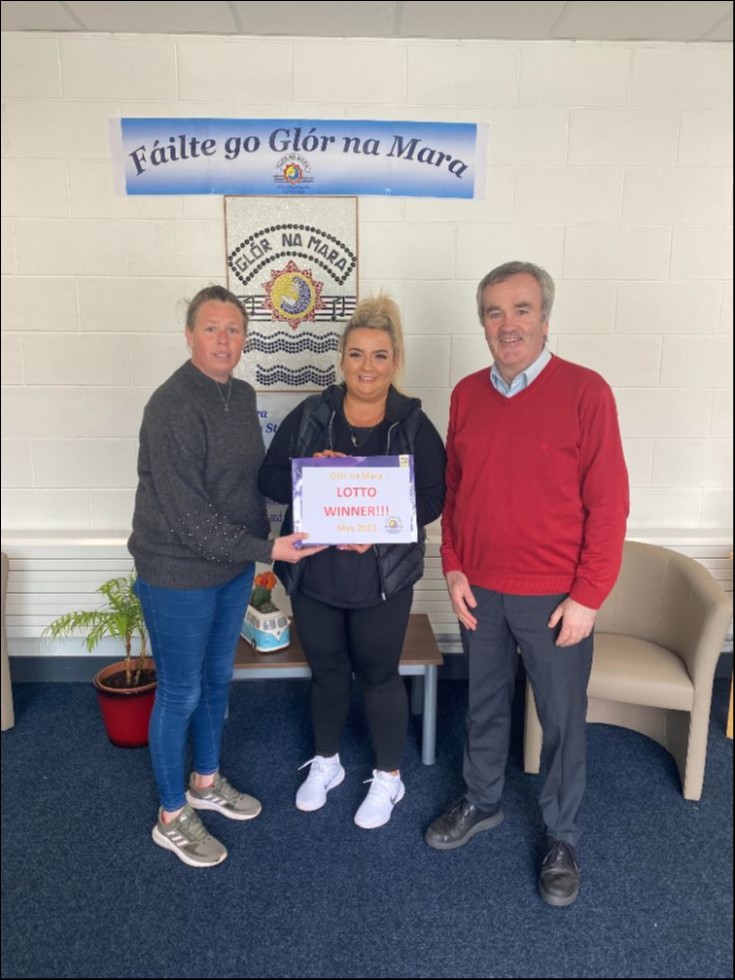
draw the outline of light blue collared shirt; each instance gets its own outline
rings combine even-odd
[[[510,398],[526,388],[536,379],[551,360],[552,354],[545,344],[542,352],[538,357],[527,369],[516,376],[509,384],[503,380],[494,362],[490,374],[491,381],[496,390],[505,397]]]

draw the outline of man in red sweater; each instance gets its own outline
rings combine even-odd
[[[463,379],[453,390],[447,444],[447,494],[442,520],[442,562],[453,609],[458,618],[469,671],[468,733],[463,768],[466,794],[433,822],[425,834],[428,845],[441,850],[456,848],[502,822],[501,799],[508,753],[518,648],[532,685],[543,730],[546,779],[539,798],[548,841],[539,879],[540,895],[552,906],[567,906],[576,899],[579,888],[577,816],[586,783],[585,721],[595,615],[614,584],[619,570],[629,504],[628,483],[614,399],[608,384],[594,372],[551,355],[546,344],[555,285],[546,271],[530,263],[510,262],[493,270],[478,284],[478,312],[495,364]]]

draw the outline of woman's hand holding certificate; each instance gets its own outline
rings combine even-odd
[[[347,547],[360,553],[377,543],[409,543],[417,540],[417,531],[413,459],[412,455],[358,457],[346,456],[326,450],[312,458],[292,460],[294,530],[309,533],[310,541]]]

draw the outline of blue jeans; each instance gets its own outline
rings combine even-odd
[[[220,747],[239,632],[252,588],[255,568],[252,564],[244,573],[222,586],[203,589],[176,589],[156,587],[138,577],[135,589],[141,601],[156,668],[157,688],[149,732],[151,758],[163,809],[173,812],[186,804],[184,768],[189,730],[192,734],[194,771],[204,775],[215,773],[219,767]]]

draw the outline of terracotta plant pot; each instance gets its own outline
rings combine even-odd
[[[133,748],[148,746],[148,728],[155,697],[156,682],[154,681],[137,688],[124,689],[105,687],[105,679],[124,669],[124,661],[119,661],[108,665],[98,672],[94,679],[94,683],[109,740],[118,747]],[[145,660],[145,669],[154,669],[153,659]]]

